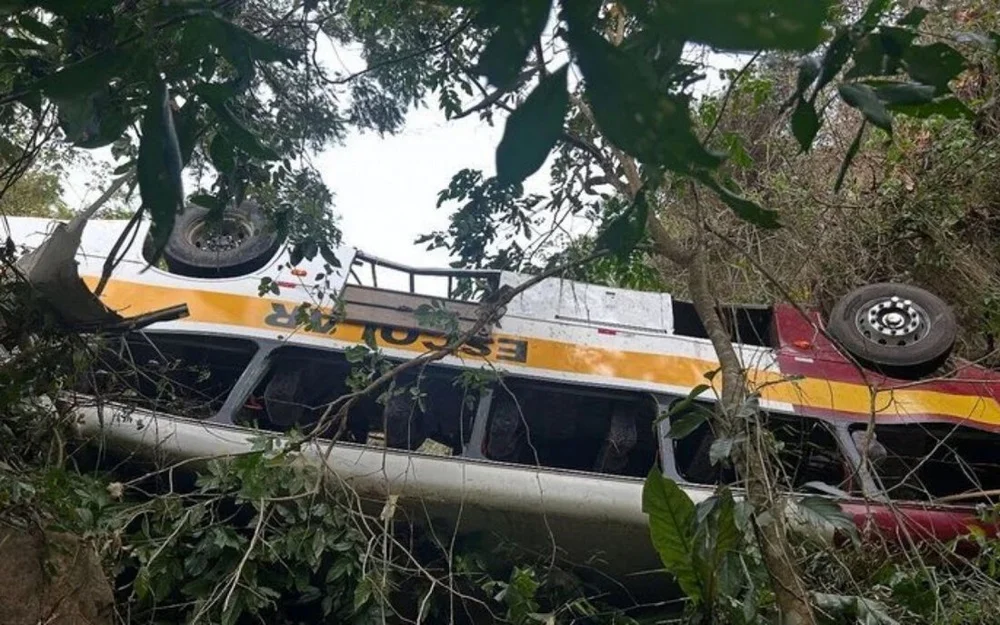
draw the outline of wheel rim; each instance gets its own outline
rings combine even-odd
[[[212,252],[223,252],[230,251],[239,247],[254,234],[250,223],[236,217],[227,216],[223,218],[221,222],[210,222],[206,220],[201,221],[192,227],[188,235],[189,242],[200,249]]]
[[[881,345],[896,346],[906,346],[921,340],[927,336],[931,328],[931,322],[925,310],[911,300],[896,296],[889,296],[870,301],[860,307],[855,319],[857,329],[869,342]]]

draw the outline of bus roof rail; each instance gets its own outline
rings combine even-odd
[[[501,274],[500,270],[444,268],[434,268],[412,267],[364,253],[359,250],[355,255],[354,266],[361,267],[368,265],[370,272],[370,280],[368,284],[353,267],[349,273],[358,285],[379,288],[391,288],[383,276],[382,285],[379,284],[379,269],[394,271],[405,275],[405,285],[396,289],[415,294],[435,295],[442,297],[467,301],[476,299],[475,293],[485,291],[492,292],[499,288]],[[440,290],[436,293],[421,293],[417,288],[418,277],[446,278],[446,288]],[[486,285],[480,285],[478,289],[468,287],[468,281],[484,281]]]

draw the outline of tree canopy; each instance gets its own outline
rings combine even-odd
[[[720,361],[718,406],[701,418],[717,433],[710,460],[732,464],[745,481],[746,502],[736,502],[726,486],[698,505],[664,476],[651,471],[642,496],[653,545],[687,596],[691,622],[819,622],[829,616],[892,624],[882,607],[849,584],[870,562],[835,563],[851,573],[813,592],[831,558],[793,542],[777,478],[779,446],[760,417],[759,392],[746,378],[717,305],[724,295],[756,296],[764,284],[785,299],[889,272],[931,276],[944,271],[959,293],[973,292],[1000,261],[990,234],[976,239],[977,227],[995,228],[995,184],[978,176],[997,164],[997,25],[976,6],[943,16],[910,2],[801,0],[0,0],[0,211],[32,212],[55,197],[61,152],[109,148],[116,160],[113,183],[138,188],[139,212],[151,220],[154,262],[189,202],[218,213],[247,197],[260,201],[294,246],[293,259],[327,257],[339,237],[327,190],[311,159],[352,132],[399,133],[410,108],[433,105],[449,120],[473,115],[505,124],[492,173],[463,168],[439,194],[439,205],[454,207],[447,230],[426,234],[417,242],[450,251],[456,266],[540,271],[572,263],[565,275],[646,289],[669,289],[688,294]],[[347,554],[367,548],[359,529],[315,499],[321,491],[265,441],[253,455],[211,465],[186,499],[171,492],[130,509],[90,477],[28,473],[0,485],[0,498],[19,510],[38,506],[73,531],[115,535],[131,601],[142,618],[236,623],[256,618],[297,623],[303,603],[329,618],[373,623],[390,585]],[[3,299],[3,326],[24,347],[0,374],[12,418],[0,431],[23,464],[40,463],[45,439],[36,426],[38,395],[58,393],[89,347],[51,332],[13,296]],[[607,617],[573,589],[561,604],[538,589],[560,587],[557,570],[516,566],[498,582],[487,563],[462,558],[464,581],[488,611],[500,604],[509,623]],[[871,594],[894,600],[895,614],[932,616],[939,605],[921,605],[915,596],[935,573],[892,561],[873,575]],[[437,578],[414,575],[401,581],[418,621],[441,606]],[[845,517],[822,499],[804,498],[793,507],[808,520],[845,529]],[[354,47],[367,63],[360,72],[340,73],[319,60],[331,46]],[[723,89],[705,91],[707,67],[698,54],[737,54],[739,67],[722,73]],[[966,308],[998,328],[1000,287],[992,285]],[[981,587],[1000,587],[963,572],[946,586],[958,606]],[[547,195],[525,194],[523,182],[548,164],[552,181]],[[375,351],[361,346],[351,357],[381,374],[390,365]],[[583,237],[559,229],[570,216],[584,216],[596,226]],[[611,612],[605,622],[632,622]]]

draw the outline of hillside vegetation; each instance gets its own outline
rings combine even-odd
[[[92,210],[152,224],[145,251],[158,263],[183,212],[198,206],[216,216],[246,200],[258,201],[286,238],[293,260],[330,259],[340,239],[331,196],[310,158],[320,150],[337,148],[349,132],[398,133],[415,106],[435,106],[447,120],[473,115],[505,126],[493,173],[463,169],[439,195],[450,226],[418,241],[451,252],[456,267],[522,270],[671,293],[690,299],[719,359],[719,401],[700,417],[719,437],[709,456],[739,477],[696,505],[678,485],[654,469],[646,480],[642,503],[664,578],[662,601],[640,602],[598,591],[555,555],[532,553],[497,536],[465,540],[407,522],[393,496],[366,509],[355,492],[298,454],[310,433],[289,432],[287,447],[262,431],[251,452],[187,463],[152,461],[79,440],[69,392],[107,374],[104,349],[118,338],[67,326],[24,280],[13,240],[0,251],[0,624],[313,623],[783,623],[1000,623],[1000,553],[996,539],[972,527],[962,540],[882,543],[860,533],[831,499],[789,496],[779,444],[732,344],[716,303],[792,301],[827,309],[852,287],[878,281],[906,281],[936,292],[955,308],[962,328],[957,356],[1000,367],[995,338],[1000,331],[1000,126],[999,5],[989,0],[940,3],[810,0],[426,0],[190,0],[0,0],[0,213],[63,217],[57,178],[91,149],[109,148],[116,164]],[[393,367],[369,338],[349,350],[351,393],[329,405],[322,419],[340,437],[361,395],[391,399]],[[445,343],[401,367],[420,367],[455,352],[468,340],[452,317]],[[724,71],[719,89],[703,89],[710,51],[738,54],[739,68]],[[331,47],[359,49],[367,68],[350,74],[319,60]],[[495,321],[511,293],[486,293],[476,330]],[[546,163],[552,164],[549,194],[526,195],[522,183]],[[571,217],[594,224],[588,236],[567,235],[561,224]],[[845,540],[835,548],[821,538],[833,527]],[[260,291],[280,293],[279,284],[266,277]],[[481,372],[462,377],[467,385],[485,384]],[[996,521],[997,509],[980,508],[983,521]]]

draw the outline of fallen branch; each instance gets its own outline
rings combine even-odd
[[[255,547],[261,533],[265,517],[267,513],[267,507],[265,502],[261,500],[257,523],[250,542],[239,563],[237,568],[234,573],[232,582],[224,599],[222,608],[222,612],[225,613],[234,592],[238,584],[244,568]]]
[[[298,443],[297,447],[318,437],[334,423],[338,424],[337,430],[330,440],[330,444],[324,458],[328,458],[334,445],[344,433],[347,423],[347,416],[350,410],[357,402],[373,393],[390,382],[397,376],[409,370],[426,365],[452,355],[489,325],[498,320],[506,306],[516,296],[546,279],[556,275],[572,267],[588,263],[607,254],[607,250],[600,250],[580,259],[573,260],[546,270],[515,287],[501,287],[488,300],[483,302],[478,318],[469,329],[451,339],[443,346],[406,361],[383,374],[359,391],[344,395],[330,403],[310,432]]]

